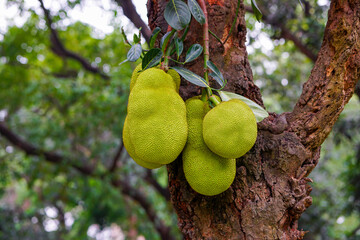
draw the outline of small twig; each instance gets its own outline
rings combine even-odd
[[[115,171],[117,167],[117,164],[121,156],[121,154],[124,148],[124,145],[122,141],[120,144],[120,145],[117,150],[113,158],[112,163],[108,171],[111,173]]]
[[[47,25],[50,30],[51,34],[50,35],[50,40],[52,44],[51,50],[57,55],[61,57],[69,58],[75,60],[80,63],[83,67],[85,69],[90,72],[97,74],[99,74],[102,78],[106,80],[110,79],[110,77],[104,73],[98,68],[91,65],[86,59],[79,55],[65,48],[58,35],[58,33],[53,27],[53,23],[50,14],[49,10],[45,8],[43,1],[44,0],[39,0],[41,7],[44,12],[45,18]]]
[[[153,208],[152,209],[152,205],[147,199],[139,190],[134,188],[126,181],[125,181],[118,179],[119,180],[114,180],[112,181],[112,185],[119,187],[120,187],[121,191],[124,195],[130,196],[131,198],[139,203],[145,211],[146,214],[151,221],[154,225],[162,240],[172,240],[176,239],[172,236],[171,232],[170,227],[166,226],[162,220],[158,218]]]
[[[157,190],[159,194],[160,194],[168,201],[170,201],[170,193],[168,189],[169,188],[164,188],[160,186],[160,185],[156,180],[153,175],[151,170],[147,170],[144,179]]]

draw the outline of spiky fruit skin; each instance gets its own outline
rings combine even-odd
[[[176,91],[179,92],[179,89],[181,81],[179,74],[174,70],[173,69],[169,69],[167,73],[171,76],[174,82],[176,87]]]
[[[184,148],[187,138],[187,127],[185,103],[176,91],[176,86],[171,76],[160,69],[152,68],[144,71],[139,75],[129,97],[127,121],[130,139],[134,147],[136,156],[140,159],[146,162],[158,164],[167,164],[175,160]]]
[[[163,166],[162,164],[150,163],[143,160],[138,157],[135,152],[135,148],[131,141],[129,133],[128,122],[127,118],[126,118],[124,123],[123,132],[123,143],[128,153],[133,160],[139,165],[145,168],[151,169],[155,169],[160,167]]]
[[[132,74],[131,80],[130,83],[130,93],[135,85],[137,79],[141,72],[138,72],[142,70],[142,63],[138,64],[140,65],[137,65]]]
[[[203,137],[206,144],[210,150],[219,155],[226,158],[238,158],[242,156],[252,148],[255,143],[257,136],[257,125],[255,116],[249,106],[239,99],[233,99],[225,102],[222,102],[207,113],[204,118],[203,123]]]
[[[210,151],[203,140],[202,127],[203,118],[210,109],[207,103],[202,102],[197,96],[186,101],[188,128],[188,140],[182,155],[183,162],[183,166],[185,177],[191,187],[197,192],[203,195],[211,196],[219,194],[227,190],[234,180],[236,172],[236,160],[223,158]]]
[[[142,70],[142,63],[140,63],[134,70],[132,74],[131,80],[130,83],[130,92],[131,92],[136,83],[138,76],[143,72],[138,72]],[[175,82],[176,91],[179,92],[179,89],[181,80],[179,75],[175,70],[171,69],[169,69],[167,73],[172,77],[174,84]],[[160,67],[160,65],[159,65],[154,68],[159,69]]]

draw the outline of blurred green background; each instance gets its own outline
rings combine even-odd
[[[52,25],[65,48],[83,58],[97,73],[86,70],[79,61],[64,55],[56,47],[39,1],[10,0],[1,2],[0,10],[11,14],[2,16],[0,28],[0,122],[27,143],[41,150],[34,155],[27,154],[0,135],[0,239],[156,239],[160,238],[154,226],[160,221],[170,228],[176,239],[181,239],[176,216],[166,195],[167,175],[165,167],[149,172],[132,162],[121,144],[122,128],[125,116],[130,77],[136,63],[118,64],[125,59],[129,46],[124,43],[120,28],[124,26],[129,38],[137,31],[123,15],[121,8],[116,2],[81,0],[45,1],[45,7],[50,10]],[[268,111],[279,113],[292,110],[302,90],[302,85],[307,79],[314,63],[311,54],[316,55],[321,45],[329,4],[326,0],[314,0],[302,1],[303,6],[296,0],[258,1],[260,8],[264,9],[264,20],[258,23],[250,11],[246,16],[248,30],[247,47],[256,85],[260,87]],[[298,227],[309,232],[305,239],[360,239],[360,106],[358,96],[354,94],[322,148],[321,158],[317,167],[311,174],[313,205],[303,214]],[[107,20],[106,25],[99,27],[80,17],[80,13],[94,21],[91,9]],[[157,219],[150,220],[144,207],[135,196],[135,191],[148,202]],[[46,160],[46,152],[58,153],[63,159],[56,163]],[[116,184],[117,180],[127,184],[128,190]],[[145,5],[146,1],[136,1],[138,5]]]

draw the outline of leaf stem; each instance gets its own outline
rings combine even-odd
[[[205,80],[209,86],[208,68],[207,63],[209,60],[209,32],[208,19],[208,15],[205,1],[203,0],[198,0],[198,2],[204,13],[205,18],[205,22],[203,25],[203,30],[204,50],[204,76]],[[210,87],[207,87],[206,90],[207,96],[210,98],[212,95],[212,91]]]
[[[219,37],[209,29],[210,30],[208,30],[211,35],[220,43],[223,45],[223,43]]]
[[[169,24],[168,31],[172,30],[169,36],[167,38],[166,42],[164,42],[165,46],[163,54],[164,54],[164,60],[161,65],[161,69],[167,72],[169,68],[169,60],[172,48],[171,44],[171,40],[172,36],[176,33],[176,30],[171,28],[171,27]]]
[[[126,35],[124,31],[124,28],[121,28],[121,32],[125,42],[126,43],[131,47],[132,45],[128,40]]]
[[[191,25],[187,25],[181,38],[181,41],[184,41],[188,33],[190,27],[189,26]]]
[[[228,35],[223,43],[223,45],[226,43],[230,36],[235,26],[238,16],[240,6],[240,2],[242,1],[238,0],[237,5],[235,16],[235,19],[234,19],[230,30],[228,34]]]
[[[180,62],[172,58],[170,58],[168,59],[176,63],[184,65],[185,63],[184,62]]]

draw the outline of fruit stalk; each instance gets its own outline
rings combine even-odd
[[[208,19],[208,15],[205,1],[203,0],[198,0],[198,2],[204,13],[205,19],[205,24],[204,22],[203,27],[204,53],[204,77],[208,85],[209,85],[208,68],[209,54],[209,32]],[[213,96],[212,91],[210,87],[206,87],[206,93],[209,99],[215,106],[219,104],[220,102]],[[205,92],[203,89],[203,96]]]
[[[164,53],[163,51],[164,56],[164,60],[161,65],[161,69],[167,72],[169,68],[169,60],[172,48],[170,42],[171,44],[171,40],[172,36],[176,33],[176,30],[171,28],[170,24],[168,27],[168,32],[171,31],[171,32],[169,36],[167,41],[162,44],[165,44]]]

